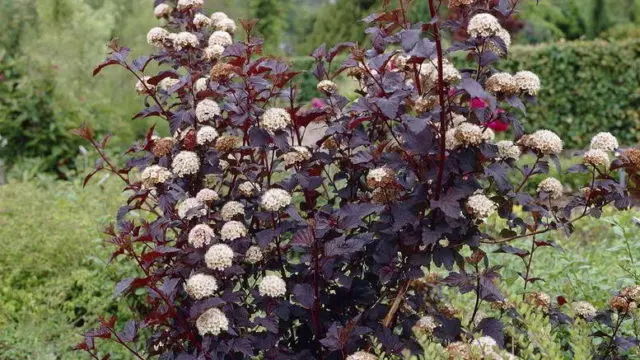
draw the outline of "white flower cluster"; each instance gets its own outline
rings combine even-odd
[[[270,108],[261,116],[259,125],[273,135],[277,131],[286,129],[291,123],[291,117],[289,113],[284,109],[280,108]]]
[[[511,36],[509,32],[502,27],[495,36],[501,40],[502,40],[505,45],[506,50],[508,51],[511,45],[512,41]],[[506,54],[504,50],[498,44],[493,41],[485,42],[486,49],[490,50],[499,56],[505,56]]]
[[[553,132],[549,130],[538,130],[532,134],[521,139],[523,145],[539,152],[546,155],[558,155],[562,152],[563,148],[563,143],[560,137]]]
[[[563,193],[563,187],[560,181],[553,177],[548,177],[539,183],[537,189],[538,192],[544,192],[549,193],[549,197],[552,199],[557,199],[561,197]]]
[[[543,292],[534,292],[527,294],[526,299],[528,302],[538,307],[540,307],[546,310],[550,308],[551,306],[551,297],[547,294]]]
[[[170,34],[166,29],[159,27],[154,27],[148,32],[147,37],[147,42],[151,45],[157,47],[163,47],[165,40],[167,40]]]
[[[220,232],[220,236],[223,241],[230,241],[247,236],[248,231],[244,224],[238,221],[229,221],[222,225]]]
[[[476,146],[487,140],[491,133],[484,131],[480,126],[470,123],[463,123],[456,127],[454,135],[457,142],[463,146],[467,147],[472,146]]]
[[[422,317],[416,322],[416,323],[414,327],[420,331],[430,334],[439,326],[439,324],[433,316],[427,315]]]
[[[376,168],[369,171],[366,178],[367,186],[371,189],[375,189],[389,186],[395,182],[394,176],[395,172],[389,167],[384,166],[382,167]]]
[[[202,145],[203,145],[214,142],[218,135],[217,131],[213,127],[209,126],[203,126],[203,127],[199,129],[196,135],[196,140],[197,144]]]
[[[163,91],[167,91],[171,88],[176,85],[180,82],[180,80],[169,77],[163,79],[159,82],[157,87]]]
[[[221,110],[218,104],[214,100],[206,99],[199,102],[196,107],[196,117],[197,121],[201,123],[205,123],[210,121],[221,114]]]
[[[317,85],[317,90],[325,94],[329,95],[334,94],[337,90],[337,86],[333,81],[327,80],[321,80]]]
[[[422,81],[426,83],[427,85],[432,86],[436,84],[438,80],[438,76],[437,63],[435,63],[435,59],[432,59],[423,63],[420,68],[420,73]],[[444,59],[443,64],[443,81],[448,84],[456,83],[461,80],[461,75],[459,71],[446,59]]]
[[[620,291],[620,296],[622,296],[631,299],[631,300],[636,302],[640,302],[640,285],[633,285],[626,287]]]
[[[260,192],[261,188],[259,184],[249,181],[245,181],[238,186],[238,191],[243,195],[247,197],[250,197]]]
[[[348,356],[347,356],[346,360],[376,360],[379,358],[378,357],[370,353],[363,351],[359,351],[357,352],[352,354]]]
[[[536,96],[541,88],[541,84],[540,80],[538,76],[532,72],[528,71],[520,71],[515,74],[514,78],[518,87],[520,91],[531,96]]]
[[[216,336],[223,332],[228,330],[229,322],[226,316],[222,311],[217,308],[211,308],[206,311],[201,315],[200,315],[196,321],[196,326],[200,335],[203,336],[209,334]]]
[[[185,283],[184,288],[188,295],[195,300],[199,300],[213,295],[218,289],[218,285],[216,280],[214,276],[198,273],[200,274],[195,274],[189,277]]]
[[[203,14],[199,13],[194,16],[193,23],[194,26],[199,29],[211,27],[213,25],[213,21],[208,17]]]
[[[155,88],[156,87],[148,83],[149,79],[151,79],[151,77],[149,76],[145,76],[138,80],[135,86],[136,92],[139,94],[149,94],[153,92]]]
[[[205,246],[209,245],[215,236],[214,230],[209,226],[205,224],[198,224],[192,228],[188,235],[188,243],[192,246],[196,248],[201,248]]]
[[[180,51],[181,50],[187,47],[197,48],[199,46],[199,42],[198,38],[195,34],[188,32],[181,32],[176,34],[173,38],[173,44],[174,48]]]
[[[203,206],[203,203],[195,198],[186,198],[178,207],[178,215],[182,218],[188,218],[190,219],[194,217],[206,215],[206,209],[204,208],[197,212],[193,213],[189,215],[191,210]]]
[[[464,6],[467,6],[472,4],[477,0],[449,0],[448,3],[449,7],[452,8]]]
[[[286,292],[286,284],[284,280],[278,276],[274,275],[268,275],[263,278],[258,287],[259,292],[261,296],[276,297],[284,296]]]
[[[209,47],[211,47],[217,45],[224,47],[226,47],[230,45],[232,45],[233,41],[231,34],[225,31],[214,31],[210,36],[208,41]]]
[[[178,0],[177,7],[180,10],[192,9],[201,8],[204,4],[204,0]]]
[[[208,86],[208,81],[210,80],[206,77],[202,77],[195,81],[193,88],[196,93],[202,92],[207,90]]]
[[[205,262],[208,268],[216,270],[222,271],[232,266],[234,254],[232,249],[228,245],[224,244],[216,244],[211,246],[205,254]]]
[[[492,338],[488,336],[482,336],[472,341],[471,346],[480,350],[483,356],[488,356],[497,355],[495,351],[499,349],[496,341]]]
[[[496,143],[498,149],[498,153],[501,159],[505,160],[508,159],[512,159],[516,160],[520,158],[521,154],[520,148],[510,140],[504,140]]]
[[[196,199],[202,202],[203,203],[209,203],[215,201],[219,199],[219,196],[217,192],[211,189],[206,188],[199,191],[196,196]]]
[[[490,14],[486,13],[481,13],[472,17],[468,25],[467,30],[468,34],[472,37],[489,37],[497,35],[502,28],[497,18]]]
[[[292,165],[301,163],[310,159],[313,156],[306,146],[292,146],[290,151],[282,155],[283,160],[286,166],[290,166]]]
[[[172,9],[169,5],[165,4],[160,4],[154,8],[154,15],[156,18],[160,18],[168,16],[171,14]]]
[[[424,95],[426,96],[421,96],[417,98],[414,105],[415,109],[419,113],[421,113],[433,110],[439,105],[439,101],[438,97],[431,95]]]
[[[288,192],[282,189],[274,188],[265,192],[262,197],[261,202],[262,207],[266,210],[275,212],[280,210],[286,207],[291,204],[292,197]]]
[[[606,151],[598,149],[592,149],[585,152],[583,157],[584,163],[595,166],[609,166],[609,157]]]
[[[591,139],[590,148],[592,150],[613,151],[619,148],[619,145],[616,137],[608,132],[601,132],[596,135]]]
[[[207,61],[211,61],[216,60],[221,57],[225,50],[224,46],[218,45],[214,45],[212,46],[208,46],[204,51],[204,57]]]
[[[469,197],[467,201],[467,205],[468,209],[472,216],[479,219],[486,218],[490,216],[496,209],[497,207],[495,203],[484,195],[482,194],[477,194]]]
[[[195,174],[199,171],[200,167],[200,159],[195,152],[187,151],[182,151],[173,158],[172,164],[172,169],[173,173],[180,177]]]
[[[514,77],[510,74],[505,72],[500,72],[502,73],[497,73],[488,78],[485,84],[486,89],[490,92],[496,94],[511,94],[516,93],[519,89],[518,85]]]
[[[172,173],[167,169],[161,166],[156,165],[152,165],[144,169],[141,175],[141,181],[145,187],[152,187],[159,183],[163,183],[172,177]]]
[[[221,31],[225,31],[233,34],[236,30],[236,25],[234,21],[228,17],[225,13],[221,12],[216,12],[211,15],[211,19],[215,28]]]
[[[236,216],[240,215],[244,215],[245,213],[244,205],[242,203],[235,201],[229,201],[223,205],[220,212],[222,217],[224,221],[230,221]]]
[[[588,302],[584,301],[580,301],[576,302],[574,302],[571,306],[574,312],[574,313],[583,318],[588,319],[589,319],[595,316],[597,312],[597,310],[593,305]]]
[[[251,246],[246,252],[245,256],[245,260],[251,264],[254,264],[259,262],[263,259],[263,255],[261,249],[257,246]]]

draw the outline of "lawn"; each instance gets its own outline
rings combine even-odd
[[[57,182],[40,180],[0,186],[0,312],[0,359],[22,360],[27,359],[84,359],[86,355],[70,351],[84,330],[93,323],[98,315],[110,313],[126,317],[128,313],[124,304],[119,304],[112,296],[114,283],[126,272],[134,271],[125,265],[106,263],[110,252],[103,244],[100,231],[116,212],[124,198],[117,195],[122,185],[113,179],[105,182],[102,186],[90,185],[84,190],[79,182]],[[637,211],[612,216],[607,214],[600,220],[585,220],[577,226],[577,232],[570,238],[556,235],[553,239],[564,249],[545,248],[537,253],[533,267],[534,275],[542,277],[547,281],[534,284],[534,288],[540,287],[553,296],[563,295],[569,300],[587,300],[602,307],[613,292],[628,284],[640,281],[636,270],[640,256],[640,243],[634,216],[640,216]],[[508,265],[503,272],[506,287],[512,290],[521,289],[522,283],[517,274],[522,268],[522,261],[512,256],[493,254],[494,263],[504,262]],[[459,304],[470,303],[463,297],[459,297]],[[127,359],[126,355],[121,354],[113,359]],[[520,246],[527,247],[528,242],[523,240]]]

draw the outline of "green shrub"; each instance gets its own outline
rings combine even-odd
[[[611,131],[624,144],[630,145],[636,143],[640,136],[635,130],[640,124],[640,41],[635,40],[626,42],[580,41],[527,47],[517,46],[513,48],[508,60],[501,64],[502,69],[514,72],[520,69],[527,69],[534,72],[544,81],[537,105],[529,108],[524,124],[527,129],[548,128],[563,136],[567,148],[579,148],[585,146],[593,135],[600,131]]]

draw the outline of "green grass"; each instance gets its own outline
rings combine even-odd
[[[113,194],[119,194],[121,185],[115,181],[107,181],[104,187],[91,186],[84,191],[78,183],[42,182],[16,183],[0,187],[0,359],[83,359],[87,356],[70,350],[80,339],[80,334],[100,315],[107,313],[126,315],[126,306],[119,305],[112,296],[114,283],[124,272],[123,265],[108,265],[108,249],[102,245],[101,229],[110,219],[123,199]]]

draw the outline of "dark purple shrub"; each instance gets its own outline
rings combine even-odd
[[[145,139],[130,148],[131,159],[120,169],[103,154],[107,139],[98,142],[87,127],[77,133],[90,141],[103,158],[95,171],[108,170],[125,180],[130,201],[118,211],[117,222],[105,231],[116,248],[112,258],[125,257],[139,264],[140,273],[117,284],[116,296],[144,292],[146,306],[118,332],[115,319],[105,320],[76,347],[100,359],[95,340],[101,338],[124,344],[138,359],[160,354],[161,359],[286,358],[369,359],[383,351],[387,358],[399,357],[402,351],[421,353],[415,332],[427,333],[443,345],[473,339],[474,333],[489,336],[473,343],[482,351],[496,353],[506,344],[501,321],[494,317],[475,322],[481,303],[507,303],[498,283],[500,266],[489,266],[487,249],[513,254],[525,260],[523,297],[546,306],[550,317],[564,321],[566,316],[550,308],[543,293],[527,293],[527,285],[538,280],[531,272],[531,261],[536,248],[554,245],[538,236],[557,229],[570,235],[576,220],[589,216],[598,217],[606,204],[623,210],[631,205],[625,189],[614,180],[611,170],[631,163],[622,158],[610,163],[607,155],[618,147],[616,139],[605,132],[596,136],[583,164],[568,171],[591,174],[591,181],[577,194],[564,194],[562,184],[551,177],[541,182],[535,194],[526,193],[524,185],[535,175],[547,173],[550,166],[558,166],[563,140],[546,129],[525,136],[519,120],[525,116],[525,102],[533,100],[541,85],[536,75],[525,71],[512,75],[496,70],[498,60],[509,52],[510,37],[500,24],[514,12],[517,2],[450,1],[457,20],[441,21],[436,14],[440,5],[430,0],[431,23],[407,23],[406,5],[366,17],[371,49],[350,42],[317,49],[312,54],[323,106],[298,105],[293,73],[286,61],[261,56],[262,41],[253,35],[254,21],[242,21],[246,40],[232,42],[235,23],[219,12],[207,18],[200,11],[202,0],[156,1],[156,15],[164,19],[167,26],[150,30],[148,40],[159,49],[152,55],[128,61],[129,49],[112,42],[110,56],[95,71],[117,64],[133,74],[147,106],[133,118],[158,117],[168,121],[171,136],[157,137],[152,127]],[[476,295],[470,323],[465,325],[441,302],[440,285]],[[339,93],[333,79],[343,72],[357,81],[360,97],[352,103]],[[444,48],[441,28],[455,32],[464,28],[471,37]],[[458,70],[446,58],[456,52],[465,53],[475,66]],[[505,228],[489,234],[481,224],[496,211]],[[495,141],[492,129],[507,130],[516,141]],[[444,279],[425,277],[425,270],[440,268],[449,273]],[[512,247],[513,240],[532,237],[531,250]],[[156,63],[163,69],[155,76],[145,76],[148,64]],[[532,154],[533,164],[522,165],[517,161],[524,152]],[[332,64],[339,53],[349,53],[343,64]],[[134,221],[131,211],[149,215]],[[513,185],[511,173],[521,174]],[[144,333],[145,344],[136,340]]]

